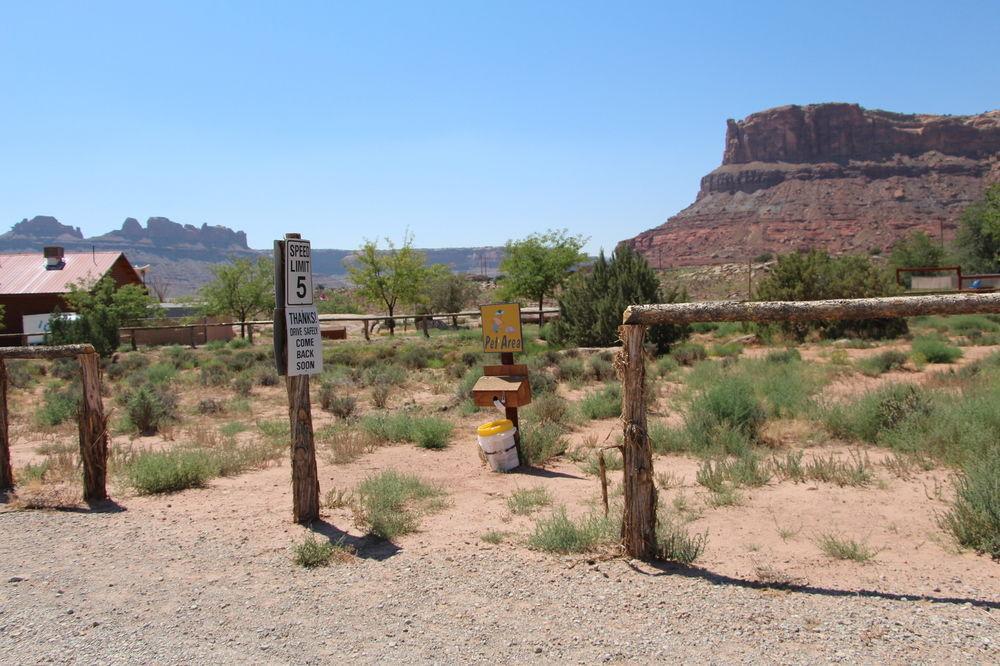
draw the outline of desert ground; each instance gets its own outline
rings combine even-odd
[[[939,431],[942,411],[962,406],[976,419],[973,396],[996,395],[1000,324],[984,318],[959,323],[930,318],[911,322],[909,336],[884,343],[816,341],[790,346],[733,326],[699,327],[689,341],[649,360],[650,419],[661,523],[677,542],[655,563],[628,560],[614,546],[621,463],[613,447],[621,435],[611,350],[551,350],[531,326],[526,361],[537,380],[533,405],[522,411],[522,430],[532,463],[507,474],[490,472],[478,450],[475,427],[499,414],[470,405],[467,391],[489,357],[477,352],[479,330],[433,331],[430,340],[406,332],[372,341],[326,342],[324,376],[313,380],[313,413],[323,510],[321,521],[308,527],[292,523],[286,390],[270,369],[270,339],[260,334],[255,344],[120,352],[105,370],[106,405],[111,411],[110,503],[89,507],[82,503],[74,421],[59,410],[72,373],[40,361],[11,367],[12,458],[18,486],[0,501],[0,661],[7,663],[369,662],[442,661],[512,662],[731,661],[797,663],[818,661],[988,663],[1000,661],[1000,566],[989,554],[961,544],[948,527],[959,471],[967,462]],[[750,430],[698,421],[709,395],[727,395],[728,386],[760,408]],[[416,477],[428,491],[380,514],[367,483],[389,471]],[[137,421],[134,394],[147,384],[173,398],[152,430]],[[603,449],[608,462],[610,507],[605,519],[594,455]],[[961,352],[932,362],[941,346]],[[305,557],[309,544],[320,546],[318,559]],[[976,436],[961,431],[955,446]]]

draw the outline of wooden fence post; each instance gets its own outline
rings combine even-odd
[[[83,466],[84,487],[83,500],[89,503],[99,502],[107,499],[106,483],[108,446],[107,421],[104,415],[101,394],[100,371],[97,353],[85,353],[77,356],[80,365],[83,396],[79,419],[80,450]]]
[[[623,325],[619,329],[623,347],[618,356],[616,364],[623,385],[622,416],[624,442],[622,448],[624,469],[623,474],[624,506],[621,536],[624,550],[631,558],[650,559],[656,555],[656,511],[657,493],[654,485],[652,455],[647,429],[645,398],[644,325]]]
[[[291,454],[293,496],[293,521],[302,524],[309,524],[319,518],[319,485],[311,416],[311,408],[308,375],[286,377],[292,445]]]
[[[13,488],[14,483],[9,445],[9,426],[7,396],[7,375],[4,361],[0,357],[0,492]]]

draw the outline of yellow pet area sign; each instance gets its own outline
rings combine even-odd
[[[484,352],[523,352],[520,306],[516,303],[507,303],[503,304],[480,305],[482,319],[483,345]]]

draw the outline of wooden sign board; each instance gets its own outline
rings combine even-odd
[[[499,353],[523,351],[523,340],[521,322],[520,307],[518,303],[480,305],[482,321],[483,347],[484,352]]]

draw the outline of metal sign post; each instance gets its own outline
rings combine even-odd
[[[311,413],[309,375],[322,373],[322,348],[318,316],[313,300],[310,244],[297,234],[288,233],[285,238],[274,242],[274,274],[275,286],[274,341],[275,362],[279,374],[285,375],[289,404],[293,498],[293,520],[298,523],[308,524],[319,518],[319,487]]]

